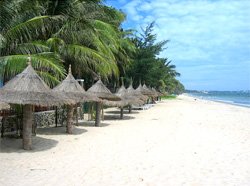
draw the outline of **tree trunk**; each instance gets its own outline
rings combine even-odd
[[[130,105],[129,105],[129,112],[130,114],[132,110],[132,106]]]
[[[120,118],[121,119],[123,119],[123,107],[121,107]]]
[[[96,104],[96,115],[95,122],[95,126],[100,127],[101,125],[101,104],[102,103],[98,102]]]
[[[73,134],[73,107],[75,106],[71,105],[67,105],[67,120],[66,133],[71,134]]]
[[[24,105],[23,108],[23,149],[26,150],[31,150],[32,148],[32,123],[33,119],[32,110],[32,105]]]

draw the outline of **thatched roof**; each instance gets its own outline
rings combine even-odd
[[[138,91],[135,90],[132,85],[133,83],[131,78],[131,80],[130,85],[127,89],[128,94],[132,96],[135,96],[144,101],[148,99],[148,96],[142,94]]]
[[[10,108],[10,105],[4,102],[0,101],[0,110],[6,110]]]
[[[141,83],[140,81],[139,85],[136,90],[137,91],[144,95],[151,96],[152,96],[152,92],[149,90],[144,88],[141,84]],[[144,85],[145,85],[145,84],[144,83]]]
[[[146,86],[145,81],[142,87],[144,88],[142,89],[144,89],[150,93],[150,96],[157,96],[158,94],[154,92],[149,88]]]
[[[58,85],[53,89],[53,91],[62,93],[67,97],[71,99],[75,100],[78,102],[99,102],[103,101],[96,96],[92,94],[86,92],[75,79],[72,74],[71,69],[71,64],[69,67],[69,72],[66,78]]]
[[[137,105],[141,105],[145,103],[138,98],[140,97],[130,95],[127,90],[124,86],[123,82],[122,80],[122,85],[115,95],[116,95],[122,99],[119,101],[104,101],[104,105],[113,106],[124,107],[122,106],[128,105],[132,105],[130,104]]]
[[[153,87],[152,86],[152,91],[156,93],[158,97],[159,96],[164,96],[164,94],[160,92],[159,92]]]
[[[102,82],[100,78],[99,79],[99,80],[87,90],[87,92],[95,95],[99,98],[102,99],[113,101],[118,101],[122,99],[120,98],[114,94],[110,92],[110,91]]]
[[[21,104],[25,105],[27,104],[41,106],[59,105],[66,104],[73,104],[76,102],[73,100],[71,100],[60,94],[53,92],[52,91],[48,86],[36,73],[32,67],[30,63],[30,57],[28,57],[28,65],[24,71],[14,77],[14,78],[7,82],[5,86],[1,88],[1,92],[0,99],[8,103],[15,104]]]

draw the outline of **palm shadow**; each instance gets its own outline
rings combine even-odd
[[[104,115],[104,120],[130,120],[135,118],[135,117],[124,115],[123,114],[123,119],[120,118],[120,114],[114,115],[116,114],[112,115]]]
[[[79,126],[86,127],[96,127],[95,124],[95,122],[93,121],[85,121],[83,122],[79,122]],[[110,125],[111,124],[104,123],[104,121],[101,121],[101,127],[106,127]]]
[[[63,127],[59,127],[45,128],[38,128],[37,130],[37,134],[42,135],[69,135],[66,132],[66,128],[64,125]],[[76,127],[78,126],[73,126],[73,134],[69,134],[72,135],[79,135],[83,133],[87,132],[87,130]]]
[[[133,112],[129,113],[129,110],[125,110],[125,108],[123,112],[124,114],[137,114],[140,112],[132,110],[132,111]],[[112,114],[120,114],[120,111],[118,110],[116,111],[106,111],[105,114],[107,113]]]
[[[16,139],[16,138],[6,136],[6,137],[0,139],[0,149],[1,149],[0,153],[14,153],[12,152],[19,153],[33,153],[41,151],[45,151],[49,149],[53,148],[58,144],[58,140],[48,139],[38,136],[32,136],[32,150],[26,150],[22,149],[22,145],[23,141],[21,138]]]

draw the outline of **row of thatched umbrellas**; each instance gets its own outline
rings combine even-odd
[[[6,83],[0,90],[0,108],[1,110],[10,108],[8,104],[19,104],[23,105],[23,147],[26,151],[32,149],[32,110],[32,106],[50,106],[67,104],[67,123],[66,132],[72,135],[73,117],[73,108],[76,103],[91,102],[96,102],[96,116],[95,125],[100,127],[101,115],[101,104],[116,106],[121,107],[121,112],[125,105],[136,105],[142,105],[149,96],[160,96],[162,93],[148,89],[145,84],[142,86],[140,85],[135,91],[132,86],[132,80],[130,85],[127,90],[123,84],[116,94],[112,94],[106,86],[102,82],[100,78],[87,92],[80,86],[71,73],[71,67],[69,67],[69,71],[67,77],[57,86],[53,89],[50,89],[46,83],[40,78],[32,67],[30,56],[28,56],[27,64],[28,64],[25,70]]]

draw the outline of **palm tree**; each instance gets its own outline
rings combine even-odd
[[[83,72],[87,75],[94,75],[99,74],[106,78],[112,75],[119,76],[119,71],[117,65],[117,59],[122,58],[127,60],[128,56],[124,55],[122,44],[126,43],[126,40],[121,39],[119,35],[119,28],[121,23],[125,18],[125,14],[121,12],[101,4],[99,0],[93,1],[72,0],[64,1],[56,1],[46,0],[42,1],[26,0],[17,1],[17,0],[8,1],[4,0],[0,8],[6,13],[2,21],[0,34],[1,44],[1,49],[0,68],[4,81],[23,70],[25,66],[25,61],[28,52],[30,52],[33,65],[45,81],[53,86],[59,82],[65,75],[64,68],[68,68],[68,64],[72,64],[72,70],[74,75],[78,78],[82,76]],[[13,24],[6,24],[9,22]]]

